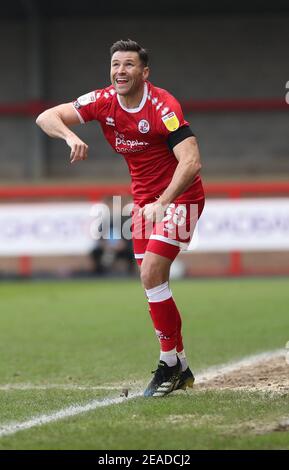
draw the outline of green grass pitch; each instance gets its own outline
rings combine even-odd
[[[0,428],[12,422],[22,422],[39,415],[52,413],[72,405],[86,404],[92,400],[119,396],[119,389],[128,382],[143,386],[151,379],[151,371],[157,364],[159,350],[140,283],[136,281],[92,281],[29,282],[1,283],[0,291]],[[238,425],[252,420],[265,425],[275,419],[289,416],[288,397],[255,392],[210,390],[173,394],[163,399],[145,399],[140,397],[16,433],[12,435],[0,437],[0,449],[272,449],[289,448],[289,432],[271,432],[255,434]],[[176,301],[182,313],[185,345],[191,366],[195,371],[256,353],[284,347],[289,338],[289,298],[288,279],[196,280],[176,281],[171,284]],[[12,388],[17,385],[24,385],[23,389]]]

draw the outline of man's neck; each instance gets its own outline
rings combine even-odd
[[[129,109],[138,108],[142,100],[144,93],[144,83],[141,88],[133,95],[129,95],[125,96],[119,95],[119,98],[121,103],[125,108]]]

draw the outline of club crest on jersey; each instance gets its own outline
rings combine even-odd
[[[149,122],[147,120],[143,119],[139,122],[138,127],[138,128],[141,133],[147,133],[149,131],[150,127]]]
[[[179,127],[179,121],[175,113],[174,112],[170,112],[170,113],[162,117],[162,121],[163,121],[167,129],[171,132],[177,130]]]

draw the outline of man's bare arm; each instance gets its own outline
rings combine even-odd
[[[55,138],[60,138],[66,141],[71,150],[70,157],[71,164],[79,160],[84,160],[87,158],[88,150],[88,146],[68,127],[80,123],[79,118],[71,103],[65,103],[47,110],[39,115],[36,120],[36,124],[49,136]]]
[[[188,137],[173,148],[173,151],[179,163],[178,163],[172,179],[169,185],[156,202],[148,204],[139,211],[146,219],[151,220],[158,221],[162,220],[165,211],[169,205],[171,203],[187,189],[192,183],[195,177],[200,172],[201,166],[200,155],[196,139],[195,137]]]
[[[173,148],[173,151],[176,157],[179,162],[172,179],[168,187],[162,194],[158,200],[162,205],[167,206],[185,191],[192,183],[195,177],[199,172],[201,168],[201,161],[197,141],[195,137],[188,137]]]

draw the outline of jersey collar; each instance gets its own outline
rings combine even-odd
[[[148,93],[148,86],[146,82],[144,84],[144,91],[142,99],[138,107],[136,108],[127,108],[121,103],[120,98],[118,94],[117,95],[118,102],[122,109],[130,113],[136,113],[140,111],[141,111],[144,106],[147,99]]]

